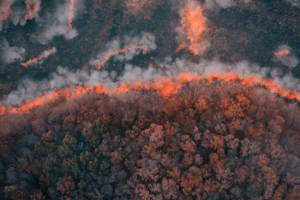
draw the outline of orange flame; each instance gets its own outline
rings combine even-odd
[[[284,49],[276,53],[274,53],[276,57],[290,54],[290,51],[286,49]]]
[[[0,13],[0,25],[3,23],[12,12],[12,10],[10,6],[6,6],[6,8],[4,12]]]
[[[25,0],[26,8],[25,20],[30,19],[32,19],[35,15],[35,17],[39,17],[37,13],[38,12],[40,11],[40,4],[41,4],[40,0],[33,1],[31,0]]]
[[[196,5],[194,1],[189,0],[187,6],[182,10],[181,15],[181,28],[180,28],[182,31],[186,36],[190,43],[189,48],[190,51],[195,55],[202,53],[206,50],[206,47],[203,42],[203,36],[204,32],[208,29],[208,27],[205,21],[206,19],[203,15],[203,13],[204,7],[197,5]],[[178,49],[180,50],[184,47],[180,45]]]
[[[146,47],[137,45],[136,43],[135,45],[134,45],[130,47],[128,47],[124,49],[120,49],[109,52],[105,54],[105,59],[98,64],[97,67],[98,71],[101,67],[104,67],[104,65],[110,58],[112,56],[117,54],[126,52],[133,48],[136,49],[142,50],[150,52],[150,51],[151,50]]]
[[[5,106],[1,106],[0,109],[0,115],[5,113],[6,111],[6,107]]]
[[[183,43],[176,49],[176,52],[178,52],[184,48],[187,46],[185,45],[187,44]]]
[[[68,28],[71,29],[72,29],[72,23],[71,25],[72,21],[73,14],[74,4],[74,0],[70,0],[71,4],[70,2],[70,10],[68,16],[69,21],[68,22]]]
[[[25,66],[27,68],[30,64],[35,63],[37,61],[42,59],[43,58],[47,57],[52,54],[56,52],[56,48],[54,46],[53,48],[49,50],[44,52],[44,53],[33,59],[31,59],[22,65]]]
[[[262,80],[259,74],[255,74],[247,75],[240,73],[227,72],[223,77],[220,72],[207,76],[203,73],[199,75],[194,73],[180,73],[178,78],[172,77],[168,77],[168,78],[164,76],[149,83],[144,82],[134,81],[131,85],[127,83],[120,85],[115,89],[109,88],[105,85],[89,86],[79,86],[71,92],[71,89],[63,89],[56,92],[50,92],[45,94],[44,96],[35,98],[33,101],[24,103],[18,107],[12,107],[14,106],[6,107],[4,106],[0,107],[0,115],[8,112],[19,113],[27,113],[32,109],[38,106],[47,104],[56,101],[59,97],[63,97],[67,99],[90,92],[102,93],[106,94],[111,93],[117,93],[126,92],[132,89],[137,91],[142,90],[146,90],[157,91],[162,97],[166,99],[172,96],[177,93],[179,89],[183,86],[183,83],[192,81],[197,82],[202,80],[206,80],[209,82],[213,81],[214,79],[221,80],[225,82],[231,82],[238,81],[242,84],[246,86],[250,86],[258,84],[267,88],[272,92],[276,93],[285,98],[292,100],[296,100],[300,102],[300,92],[288,90],[279,85],[274,83],[273,79]]]

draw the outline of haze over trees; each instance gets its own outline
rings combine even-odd
[[[0,164],[0,198],[17,200],[24,199],[38,200],[51,199],[140,199],[201,199],[214,200],[221,199],[292,200],[300,198],[300,153],[299,149],[300,111],[298,104],[284,99],[259,86],[244,86],[238,82],[227,82],[216,80],[210,82],[203,80],[197,83],[193,82],[185,83],[176,94],[168,98],[163,98],[155,91],[139,91],[131,90],[125,93],[108,95],[91,92],[70,99],[60,98],[54,102],[34,108],[28,113],[19,114],[7,113],[0,116],[1,131],[0,146],[1,159]]]

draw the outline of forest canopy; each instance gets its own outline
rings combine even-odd
[[[282,199],[300,199],[300,154],[299,147],[300,111],[298,103],[283,98],[271,92],[263,86],[245,86],[238,81],[202,80],[198,82],[191,81],[184,83],[174,95],[164,99],[158,91],[129,89],[126,93],[100,94],[93,91],[67,99],[62,96],[53,102],[38,106],[25,113],[6,113],[0,116],[1,129],[0,148],[0,196],[5,199],[30,199],[34,200],[49,199],[195,199],[254,199],[258,200],[267,199],[277,200]]]

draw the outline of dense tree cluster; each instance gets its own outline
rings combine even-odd
[[[234,199],[240,200],[251,199],[292,200],[300,198],[300,152],[299,148],[300,136],[300,109],[297,103],[289,102],[271,93],[266,89],[259,86],[247,87],[238,82],[204,81],[186,83],[174,96],[164,99],[155,91],[139,91],[131,90],[125,93],[109,95],[90,93],[68,99],[61,98],[52,103],[34,108],[28,113],[18,114],[8,113],[0,116],[0,123],[7,124],[1,131],[0,146],[0,198],[17,200],[24,199],[36,200],[57,199],[141,199],[145,200],[156,199],[205,199],[209,200]]]

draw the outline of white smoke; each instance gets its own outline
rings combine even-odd
[[[293,5],[291,6],[295,6],[300,8],[300,1],[298,0],[285,0],[289,3]]]
[[[43,32],[39,34],[37,39],[41,43],[46,43],[50,41],[56,36],[63,35],[68,39],[72,39],[78,35],[78,33],[76,29],[68,29],[68,23],[69,19],[68,17],[70,10],[70,1],[67,1],[63,4],[61,4],[57,5],[57,8],[54,14],[47,13],[44,17],[40,17],[36,19],[36,22],[40,25],[44,27]],[[82,0],[74,0],[73,16],[72,19],[74,20],[76,16],[77,15],[83,11],[85,7]]]
[[[293,53],[293,52],[292,48],[287,45],[280,45],[277,50],[275,54],[276,58],[274,58],[275,61],[279,60],[280,62],[286,66],[293,68],[297,66],[299,62],[299,60]],[[282,51],[286,51],[285,53]],[[284,53],[281,53],[282,52]]]
[[[9,12],[11,9],[11,5],[13,5],[15,1],[16,0],[2,0],[0,3],[0,32],[2,31],[3,27],[3,22],[7,20],[9,18],[7,17],[8,13],[12,14]]]
[[[3,64],[8,64],[14,62],[16,60],[18,60],[23,61],[24,59],[25,49],[21,47],[17,47],[15,46],[11,47],[6,39],[4,39],[2,43],[2,47],[3,47],[2,51],[1,60],[5,63]]]
[[[272,69],[268,67],[261,67],[246,61],[237,63],[232,65],[227,65],[216,60],[214,61],[202,60],[198,63],[192,63],[182,58],[177,58],[173,60],[171,57],[167,57],[160,63],[156,63],[160,68],[156,68],[151,65],[147,67],[142,68],[128,64],[125,65],[125,69],[121,75],[117,76],[115,71],[84,70],[84,69],[73,72],[67,68],[59,67],[56,72],[51,74],[50,79],[37,82],[27,79],[23,80],[16,90],[5,97],[2,103],[7,106],[18,105],[27,100],[32,101],[36,96],[41,96],[50,91],[57,90],[64,88],[74,88],[79,85],[90,86],[104,84],[112,88],[116,88],[119,84],[130,83],[135,80],[148,82],[166,75],[167,76],[171,76],[178,77],[179,73],[195,72],[193,73],[198,74],[204,73],[207,77],[213,73],[219,72],[224,76],[228,71],[235,72],[243,72],[244,75],[251,75],[251,73],[260,74],[262,79],[267,78],[268,75],[275,79],[275,83],[279,84],[288,89],[295,89],[300,91],[300,86],[299,79],[295,78],[291,74],[280,76],[280,70]]]
[[[234,0],[236,1],[232,0],[205,0],[205,4],[204,2],[205,8],[210,9],[217,9],[224,8],[222,9],[228,8],[233,6],[237,6],[240,3],[248,3],[252,0]]]

